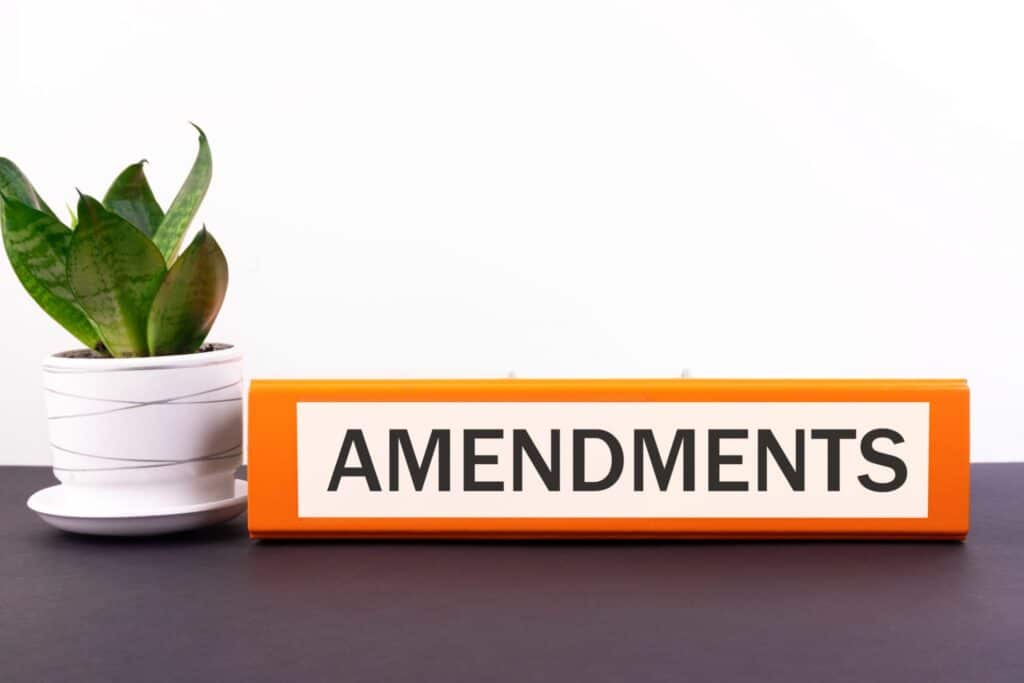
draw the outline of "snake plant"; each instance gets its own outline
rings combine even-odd
[[[116,177],[101,201],[80,192],[76,214],[72,213],[70,226],[60,221],[19,168],[6,158],[0,158],[0,215],[4,245],[15,274],[42,309],[87,347],[103,355],[129,357],[192,353],[200,348],[221,307],[228,281],[227,261],[217,243],[204,226],[179,256],[181,242],[208,188],[212,171],[211,153],[206,136],[199,127],[199,152],[185,181],[165,212],[156,199],[144,174],[144,161],[130,165]]]

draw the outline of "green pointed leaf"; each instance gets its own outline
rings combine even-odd
[[[199,151],[189,174],[181,188],[169,207],[152,239],[163,255],[168,265],[174,261],[184,235],[208,189],[212,173],[212,157],[206,136],[199,127],[192,124],[199,133]]]
[[[161,355],[189,353],[196,351],[206,338],[222,305],[228,282],[228,266],[224,255],[217,243],[204,226],[168,272],[154,300],[149,316],[147,337],[150,355]]]
[[[0,201],[0,216],[2,220],[3,242],[13,269],[24,287],[42,309],[87,347],[96,348],[100,340],[95,329],[76,301],[67,281],[66,262],[72,231],[51,216],[8,195]]]
[[[139,229],[149,237],[152,237],[164,218],[164,212],[155,198],[143,170],[145,159],[124,169],[114,181],[104,197],[103,204],[108,210],[114,212]]]
[[[166,273],[166,267],[161,253],[146,236],[118,215],[108,211],[94,198],[82,194],[78,206],[79,225],[72,233],[67,264],[68,282],[79,304],[94,323],[103,342],[112,355],[122,357],[149,355],[146,340],[147,317],[154,297]]]
[[[39,210],[53,218],[57,217],[41,198],[27,178],[15,164],[8,159],[0,157],[0,192],[3,196],[15,199],[34,209]]]

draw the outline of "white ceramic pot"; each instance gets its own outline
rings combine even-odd
[[[62,483],[70,501],[88,505],[93,510],[123,513],[165,507],[195,505],[233,497],[235,471],[241,463],[243,432],[242,378],[241,353],[230,345],[215,345],[215,350],[183,355],[120,359],[90,358],[74,351],[53,355],[44,360],[43,373],[54,474]]]

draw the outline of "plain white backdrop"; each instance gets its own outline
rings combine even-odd
[[[205,127],[214,150],[214,180],[200,216],[227,252],[232,272],[228,298],[211,338],[244,346],[249,377],[496,377],[676,376],[686,367],[700,377],[966,377],[971,383],[974,460],[1024,460],[1024,327],[1021,320],[1024,207],[1024,8],[1018,3],[863,2],[371,2],[349,3],[61,2],[0,0],[0,153],[20,164],[52,207],[75,201],[75,187],[99,196],[121,168],[143,157],[159,200],[170,202],[197,147],[189,119]],[[5,260],[0,265],[3,341],[0,362],[0,464],[48,463],[40,370],[42,356],[76,344],[25,295]]]

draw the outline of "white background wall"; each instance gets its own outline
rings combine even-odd
[[[195,154],[190,119],[206,127],[215,156],[214,182],[200,215],[228,253],[233,281],[213,338],[245,345],[249,377],[549,376],[676,376],[685,366],[701,377],[967,377],[972,385],[974,459],[1024,459],[1021,233],[1024,223],[1024,10],[1019,3],[856,2],[396,2],[330,3],[57,2],[0,0],[0,152],[24,168],[52,206],[74,201],[76,186],[99,196],[122,167],[143,157],[159,199],[169,202]],[[48,463],[39,366],[44,354],[74,346],[73,339],[37,310],[6,264],[0,264],[3,340],[0,361],[0,463]]]

